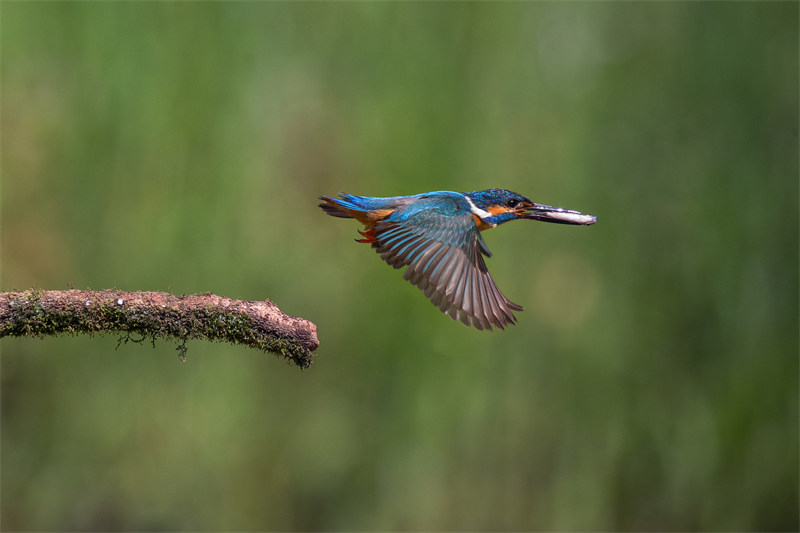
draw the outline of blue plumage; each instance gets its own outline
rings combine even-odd
[[[359,242],[371,244],[386,262],[396,268],[407,267],[402,277],[422,289],[433,304],[453,318],[480,329],[502,328],[517,321],[513,311],[523,308],[509,300],[498,289],[487,269],[483,257],[491,254],[481,235],[482,231],[515,219],[529,219],[570,224],[595,224],[596,217],[564,209],[534,203],[526,197],[503,189],[490,189],[465,193],[437,191],[409,196],[371,197],[341,194],[336,198],[322,196],[320,207],[329,215],[344,218],[355,218],[366,227]]]

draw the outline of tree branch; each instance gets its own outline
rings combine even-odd
[[[0,338],[8,336],[36,336],[67,334],[92,334],[102,332],[134,333],[153,340],[162,337],[173,338],[183,341],[178,347],[182,359],[186,351],[186,340],[198,338],[226,341],[272,352],[289,360],[303,368],[311,366],[313,353],[319,345],[314,324],[304,319],[287,316],[271,301],[249,301],[232,299],[210,294],[180,296],[159,292],[129,292],[109,290],[99,291],[84,290],[48,291],[34,290],[0,293]]]

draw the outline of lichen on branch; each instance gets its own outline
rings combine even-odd
[[[130,292],[111,290],[96,291],[82,290],[47,291],[34,289],[25,291],[0,293],[0,338],[8,336],[22,337],[26,336],[41,337],[48,335],[110,333],[139,334],[154,341],[159,338],[172,338],[181,341],[178,348],[183,357],[186,340],[203,338],[240,344],[279,355],[304,368],[311,365],[314,350],[319,346],[315,325],[308,320],[287,316],[271,300],[251,301],[231,299],[207,293],[181,296],[160,292]]]

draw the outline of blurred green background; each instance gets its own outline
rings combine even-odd
[[[187,365],[179,362],[174,343],[117,346],[116,337],[2,340],[1,530],[798,530],[798,3],[780,3],[7,3],[2,3],[2,289],[120,288],[273,300],[286,312],[316,322],[321,343],[315,363],[307,372],[246,348],[190,342]],[[509,298],[526,306],[517,325],[504,332],[478,332],[446,318],[367,246],[355,244],[357,223],[326,217],[316,206],[317,195],[345,192],[377,196],[506,187],[543,202],[596,214],[600,224],[589,228],[518,222],[486,234],[493,276]]]

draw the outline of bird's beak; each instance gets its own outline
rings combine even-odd
[[[581,213],[577,211],[540,204],[533,203],[525,207],[521,217],[525,219],[537,220],[554,223],[574,225],[594,225],[597,221],[596,216]]]

